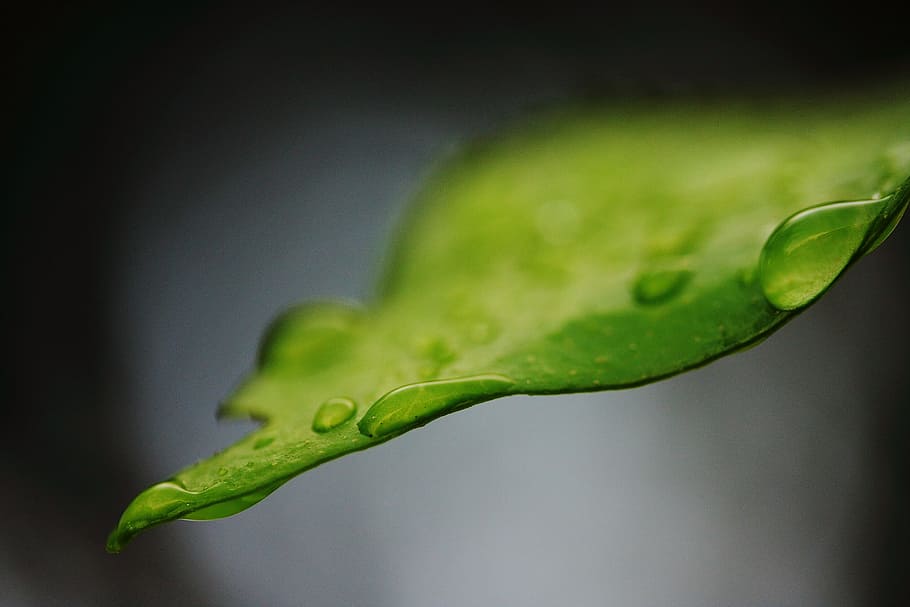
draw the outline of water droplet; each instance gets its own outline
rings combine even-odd
[[[195,510],[183,516],[182,520],[192,520],[196,521],[211,520],[222,518],[236,514],[256,504],[264,499],[279,487],[284,482],[279,482],[230,499],[219,502],[206,507]]]
[[[751,287],[754,283],[756,276],[756,269],[753,267],[747,267],[741,269],[737,274],[737,278],[740,284],[745,287]]]
[[[637,303],[644,305],[656,305],[668,301],[679,293],[692,277],[692,271],[681,269],[662,269],[643,272],[637,276],[632,287],[632,294]]]
[[[439,376],[443,369],[449,364],[456,360],[457,356],[455,352],[444,338],[436,336],[432,336],[416,340],[413,345],[413,350],[415,355],[423,359],[423,362],[418,370],[419,377],[425,380],[428,380]]]
[[[427,359],[439,365],[445,365],[454,360],[458,357],[446,340],[441,337],[429,337],[417,341],[415,344],[415,352],[417,355]]]
[[[495,374],[487,374],[475,376],[412,384],[393,390],[382,397],[372,405],[358,424],[361,433],[367,436],[376,438],[383,437],[427,423],[438,417],[475,404],[512,393],[514,381],[504,376]]]
[[[283,480],[238,496],[225,495],[223,491],[189,491],[176,478],[152,486],[141,493],[133,500],[124,512],[116,528],[108,538],[107,547],[108,552],[118,552],[139,532],[149,527],[178,518],[193,520],[207,520],[231,515],[241,511],[262,500],[282,484]],[[212,501],[224,496],[221,501]]]
[[[227,467],[220,467],[218,470],[218,474],[219,476],[223,476],[227,475],[229,471]]]
[[[339,426],[351,418],[356,413],[356,404],[352,399],[341,397],[336,397],[328,400],[321,404],[314,417],[312,425],[313,431],[319,433],[325,433]]]
[[[759,276],[763,292],[767,300],[779,310],[792,310],[806,305],[823,293],[852,261],[878,246],[895,226],[907,203],[895,208],[893,195],[879,199],[831,203],[806,209],[791,216],[777,227],[767,240],[762,250],[759,265]]]
[[[254,442],[253,447],[254,450],[258,450],[266,447],[273,443],[275,439],[274,437],[260,437]]]

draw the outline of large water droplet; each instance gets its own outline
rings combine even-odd
[[[314,432],[321,433],[327,432],[339,426],[351,418],[356,413],[356,403],[351,399],[340,397],[336,397],[328,400],[321,404],[314,417],[312,424],[312,428]]]
[[[172,520],[191,508],[195,495],[173,481],[166,481],[152,486],[141,493],[131,502],[121,517],[117,527],[108,537],[106,548],[108,552],[117,553],[138,533],[151,526]]]
[[[512,393],[515,382],[505,376],[494,374],[485,374],[476,376],[419,383],[403,386],[386,394],[373,404],[358,424],[361,433],[373,438],[383,437],[424,424],[438,417],[475,404]]]
[[[139,532],[149,527],[179,518],[187,520],[208,520],[226,517],[246,509],[262,500],[280,486],[285,481],[280,481],[241,495],[227,497],[227,499],[199,507],[212,499],[212,492],[196,492],[188,490],[178,480],[170,480],[153,485],[138,495],[130,504],[122,515],[117,527],[108,538],[107,547],[108,552],[118,552]]]
[[[228,500],[222,501],[206,507],[190,512],[182,517],[183,520],[194,520],[198,521],[218,519],[234,515],[258,503],[277,489],[283,483],[279,482],[253,491]]]
[[[767,240],[762,250],[759,265],[759,276],[764,295],[771,304],[782,310],[791,310],[805,306],[824,292],[853,260],[878,245],[897,223],[897,209],[893,209],[891,196],[882,199],[831,203],[810,208],[797,213],[780,224]]]
[[[692,272],[684,269],[662,269],[643,272],[636,277],[632,287],[632,293],[637,303],[644,305],[654,305],[666,302],[681,292],[692,276]]]

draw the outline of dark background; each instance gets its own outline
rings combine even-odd
[[[136,491],[228,443],[247,428],[214,424],[213,409],[250,364],[259,332],[276,310],[306,297],[368,296],[387,237],[406,199],[435,160],[462,142],[539,108],[569,100],[752,96],[824,91],[833,95],[910,77],[905,15],[871,5],[816,11],[712,3],[604,5],[592,12],[563,5],[552,11],[445,5],[425,14],[392,7],[189,3],[176,6],[90,2],[20,7],[5,14],[6,69],[3,118],[9,209],[4,232],[9,338],[0,477],[0,604],[388,604],[656,604],[895,605],[908,603],[907,370],[910,239],[905,225],[813,309],[759,348],[683,377],[628,393],[506,401],[444,420],[389,446],[312,471],[248,513],[209,525],[174,524],[143,536],[120,557],[103,553],[104,539]],[[578,416],[559,445],[540,440],[557,405]],[[526,436],[507,441],[485,430],[519,414],[528,421]]]

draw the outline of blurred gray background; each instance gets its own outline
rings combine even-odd
[[[910,233],[904,224],[876,254],[860,263],[817,305],[755,349],[670,380],[630,391],[571,396],[503,399],[458,413],[370,451],[336,460],[293,481],[253,509],[219,522],[171,524],[141,536],[119,557],[103,553],[105,537],[134,493],[240,437],[251,425],[214,422],[214,408],[250,367],[262,329],[282,307],[315,297],[369,298],[393,226],[424,175],[461,143],[560,102],[769,95],[822,89],[835,94],[910,75],[910,51],[901,42],[899,20],[842,13],[818,27],[815,16],[715,4],[602,6],[597,12],[512,12],[446,4],[435,14],[288,5],[226,6],[197,3],[175,7],[89,3],[79,8],[48,5],[6,22],[14,35],[6,130],[13,144],[7,181],[12,200],[5,238],[12,361],[4,371],[8,392],[0,466],[0,605],[599,605],[901,605],[909,598],[907,459]],[[876,30],[876,45],[843,44],[851,32]]]

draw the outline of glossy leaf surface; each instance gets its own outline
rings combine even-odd
[[[474,146],[441,168],[424,188],[398,235],[379,297],[364,307],[335,303],[307,304],[283,314],[266,332],[254,373],[221,407],[222,416],[261,419],[263,426],[237,443],[140,494],[126,510],[107,547],[114,552],[146,527],[179,518],[208,519],[234,514],[261,500],[293,476],[328,460],[376,445],[446,414],[501,396],[626,388],[672,375],[756,343],[815,300],[852,262],[879,245],[897,223],[910,198],[910,105],[904,96],[885,95],[875,101],[789,104],[760,109],[742,104],[729,105],[579,109],[551,114]]]

